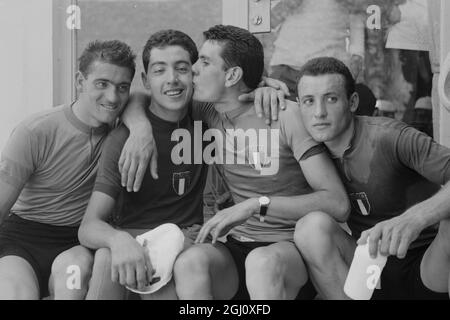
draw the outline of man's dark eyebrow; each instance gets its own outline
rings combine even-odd
[[[339,94],[335,91],[329,91],[331,92],[327,92],[322,96],[337,95]],[[314,97],[314,95],[306,95],[304,96],[300,96],[298,97],[302,99],[307,98]]]
[[[157,61],[152,63],[149,65],[150,68],[155,65],[166,65],[168,64],[162,61]]]
[[[165,62],[161,61],[157,61],[152,63],[149,65],[150,68],[156,65],[162,65],[166,66],[168,64]],[[179,64],[182,63],[189,64],[190,66],[191,62],[187,60],[178,60],[180,61],[176,61],[175,64]]]
[[[122,82],[117,84],[108,79],[98,78],[99,79],[94,79],[94,82],[102,81],[103,82],[107,82],[112,84],[116,86],[119,85],[131,85],[131,82]]]
[[[190,61],[184,60],[178,60],[180,61],[176,61],[175,64],[181,64],[179,63],[189,64],[190,66],[191,62]]]

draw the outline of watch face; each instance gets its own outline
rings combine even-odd
[[[265,206],[269,205],[270,201],[270,199],[268,197],[264,196],[263,196],[259,198],[260,205],[264,205]]]

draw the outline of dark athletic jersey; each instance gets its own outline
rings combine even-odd
[[[363,231],[372,227],[379,222],[400,215],[412,206],[427,199],[437,192],[450,178],[450,150],[436,143],[430,137],[403,123],[392,119],[377,117],[355,117],[355,131],[350,145],[341,159],[334,159],[349,195],[352,206],[352,210],[348,223],[354,237],[358,238]],[[436,234],[436,228],[427,228],[411,246],[411,248],[418,247],[431,242]]]
[[[152,125],[158,153],[158,180],[153,179],[147,167],[141,188],[138,192],[128,192],[121,185],[121,178],[118,168],[118,162],[122,148],[129,134],[129,130],[123,124],[110,134],[105,144],[100,163],[94,190],[105,193],[118,200],[115,224],[122,228],[141,229],[153,228],[163,223],[173,223],[182,228],[203,223],[203,190],[206,182],[207,168],[203,163],[194,164],[195,150],[199,148],[194,146],[194,122],[190,114],[180,121],[175,123],[164,120],[156,116],[147,107],[146,114]],[[172,151],[177,151],[178,141],[171,141],[173,132],[179,132],[184,136],[187,148],[185,152],[191,149],[189,160],[182,164],[177,164],[172,161]],[[201,135],[203,131],[201,124],[197,130]],[[191,137],[190,141],[186,137],[188,132]]]

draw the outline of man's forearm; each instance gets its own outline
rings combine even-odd
[[[150,101],[149,96],[140,92],[136,92],[131,95],[126,107],[122,115],[122,120],[127,127],[131,132],[136,128],[144,126],[145,127],[151,126],[145,114],[145,108],[149,105]]]
[[[329,214],[335,219],[340,222],[346,221],[350,210],[349,203],[344,194],[341,196],[328,191],[317,191],[312,193],[303,195],[288,197],[271,197],[271,201],[266,215],[288,220],[297,220],[312,212],[321,211]],[[259,213],[259,203],[255,197],[254,206],[254,212]]]
[[[0,225],[6,217],[7,217],[11,210],[11,209],[19,196],[21,189],[20,190],[14,187],[13,187],[8,183],[7,182],[0,179],[0,191],[1,189],[0,196]]]
[[[115,229],[109,224],[101,220],[91,220],[93,221],[86,222],[81,225],[78,233],[80,242],[82,245],[92,249],[107,248],[111,248],[114,242],[119,236],[126,232]]]

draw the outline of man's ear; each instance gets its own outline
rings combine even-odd
[[[148,90],[150,90],[150,86],[147,79],[147,74],[144,72],[142,72],[141,75],[142,82],[144,87]]]
[[[225,86],[228,88],[233,86],[237,84],[243,77],[243,71],[241,67],[231,67],[233,68],[229,68],[226,72],[225,79]]]
[[[75,78],[75,85],[78,92],[82,92],[83,90],[83,84],[85,80],[85,78],[82,73],[81,71],[77,71]]]
[[[354,92],[351,96],[349,100],[350,110],[353,114],[358,109],[359,103],[359,97],[358,93]]]

